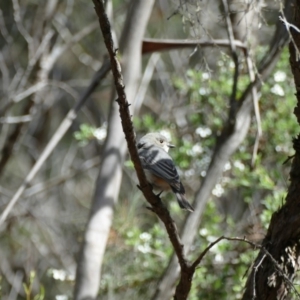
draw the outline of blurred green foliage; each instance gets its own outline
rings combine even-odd
[[[73,136],[81,147],[70,146],[68,134],[65,142],[59,144],[32,186],[38,190],[41,186],[47,190],[29,198],[24,197],[8,221],[1,240],[2,268],[7,261],[13,275],[23,274],[24,292],[20,299],[71,299],[74,282],[74,267],[87,218],[98,167],[85,174],[77,174],[75,179],[62,178],[84,161],[99,155],[91,141],[103,142],[106,135],[105,121],[109,104],[108,95],[111,84],[108,77],[92,97],[94,106],[89,103],[73,123],[82,124]],[[293,153],[291,140],[299,130],[292,112],[295,106],[294,85],[288,62],[289,53],[286,48],[273,73],[263,85],[259,102],[263,134],[260,141],[255,167],[251,166],[252,152],[257,130],[257,125],[254,116],[248,136],[226,166],[223,175],[215,189],[202,217],[201,226],[189,257],[193,259],[221,235],[246,237],[258,243],[263,237],[271,216],[283,204],[286,193],[290,162],[281,165]],[[149,88],[149,97],[158,98],[159,108],[168,100],[167,106],[171,111],[175,108],[183,112],[185,125],[180,126],[172,112],[167,111],[168,118],[164,118],[164,110],[142,107],[140,116],[133,118],[137,133],[142,135],[150,131],[164,131],[171,136],[177,147],[170,152],[176,163],[190,202],[195,194],[210,162],[216,139],[228,117],[228,110],[233,81],[234,66],[228,54],[207,55],[199,51],[199,62],[208,58],[213,66],[211,70],[208,65],[187,69],[189,50],[181,50],[175,53],[161,53],[161,60]],[[110,234],[102,272],[101,286],[99,291],[100,299],[150,299],[163,272],[172,254],[172,248],[163,226],[152,213],[145,208],[147,204],[135,184],[132,163],[127,159],[124,168],[124,181]],[[69,93],[62,93],[52,87],[45,92],[32,111],[33,124],[22,130],[28,134],[21,137],[14,148],[15,157],[3,175],[1,186],[4,207],[44,148],[59,123],[69,109],[68,102],[73,104],[75,92],[84,90],[99,67],[106,51],[99,28],[59,58],[49,75],[49,82],[67,84]],[[204,258],[195,274],[189,299],[240,299],[247,275],[247,271],[257,252],[245,243],[224,240],[212,248]],[[96,19],[94,8],[85,1],[67,1],[59,4],[57,13],[46,25],[42,12],[44,5],[37,0],[20,2],[23,23],[29,33],[44,36],[39,27],[55,29],[56,34],[51,42],[53,49],[70,44],[69,39]],[[4,36],[0,37],[4,46],[1,53],[5,56],[3,66],[8,68],[11,89],[30,65],[27,44],[12,17],[16,16],[12,1],[3,1],[1,8],[9,35],[7,45]],[[148,27],[148,36],[187,38],[180,14],[172,16],[172,23],[166,21],[166,7],[157,3]],[[118,37],[123,28],[129,1],[114,1],[114,28]],[[169,208],[179,229],[187,214],[180,209],[172,193],[163,193],[162,199]],[[12,291],[12,276],[0,275],[0,300]],[[245,64],[241,62],[237,94],[239,98],[249,82]],[[227,37],[225,26],[219,22],[219,27],[211,28],[220,38],[225,31]],[[266,48],[259,46],[255,49],[256,60],[266,52]],[[23,102],[9,113],[18,116],[22,109]],[[30,88],[36,79],[34,75],[23,90]],[[3,93],[3,101],[16,95]],[[53,178],[62,180],[51,188]],[[69,31],[70,35],[63,44],[64,34]],[[173,92],[177,97],[167,99]],[[208,51],[220,51],[217,47]],[[177,65],[179,59],[186,60]]]
[[[45,296],[45,290],[43,286],[41,284],[39,293],[34,296],[32,294],[34,281],[36,277],[36,275],[35,271],[31,271],[30,274],[29,278],[29,282],[26,284],[27,283],[23,283],[23,287],[25,292],[26,298],[26,300],[44,300]]]
[[[80,129],[81,130],[74,132],[74,138],[78,141],[80,146],[84,146],[87,145],[90,140],[95,138],[95,136],[94,134],[96,130],[96,128],[85,123],[80,125]]]

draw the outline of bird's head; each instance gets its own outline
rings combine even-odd
[[[147,134],[141,138],[137,145],[138,149],[143,148],[148,148],[154,145],[162,148],[167,152],[168,152],[170,148],[174,148],[175,146],[171,144],[167,138],[163,135],[159,133],[149,133]]]

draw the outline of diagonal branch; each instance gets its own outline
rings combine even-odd
[[[168,235],[178,259],[181,267],[182,273],[189,270],[189,265],[186,260],[184,249],[179,236],[175,222],[173,221],[167,208],[164,206],[159,197],[152,192],[152,188],[148,183],[141,165],[136,146],[135,134],[129,109],[129,104],[127,100],[124,88],[123,79],[121,72],[121,67],[117,57],[116,51],[114,47],[109,20],[108,20],[102,0],[93,0],[98,17],[101,29],[111,62],[111,67],[115,83],[116,90],[118,97],[117,101],[119,105],[119,110],[123,129],[127,143],[129,152],[137,174],[142,192],[146,199],[151,205],[151,209],[165,225]],[[188,295],[191,285],[191,279],[190,284],[182,287],[175,295],[175,299],[186,299],[186,297],[182,297],[183,294]]]

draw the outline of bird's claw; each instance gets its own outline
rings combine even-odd
[[[160,198],[161,195],[163,191],[159,192],[161,193],[156,194],[156,197]]]
[[[150,206],[146,206],[147,209],[153,212],[154,212],[154,211],[153,207]]]

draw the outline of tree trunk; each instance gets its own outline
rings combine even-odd
[[[285,299],[291,290],[299,296],[294,287],[292,282],[299,268],[300,260],[300,245],[299,241],[300,237],[299,201],[300,189],[300,136],[294,139],[294,148],[296,152],[292,162],[290,174],[290,184],[285,204],[276,212],[272,216],[268,230],[262,244],[264,248],[259,252],[247,281],[243,299],[265,299],[272,300]],[[297,105],[294,112],[300,125],[300,79],[299,62],[300,36],[299,32],[291,28],[291,32],[294,42],[290,42],[290,62],[294,77],[297,94]],[[291,22],[300,29],[300,3],[296,0],[295,7],[295,20]]]

